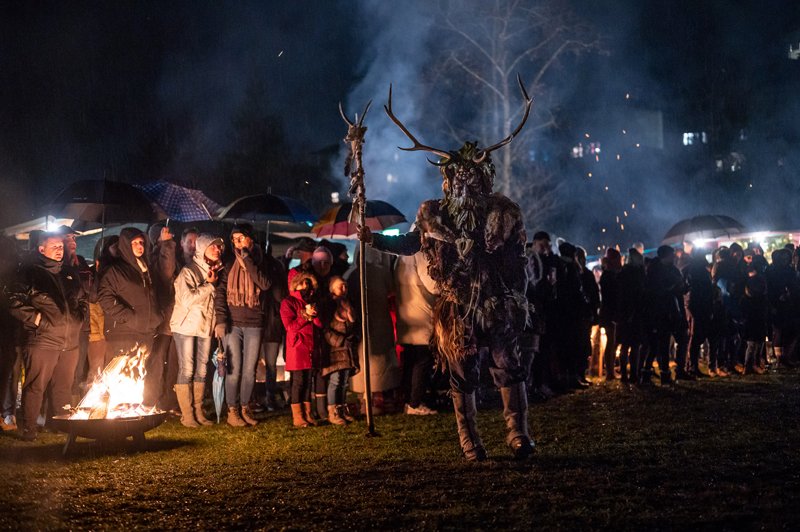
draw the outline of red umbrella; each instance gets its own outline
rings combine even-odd
[[[350,221],[352,204],[348,203],[332,207],[324,213],[312,228],[318,238],[351,238],[357,234],[357,228],[355,223]],[[397,208],[386,202],[379,200],[367,200],[366,205],[366,214],[365,225],[373,231],[381,231],[393,226],[407,221],[405,217]]]

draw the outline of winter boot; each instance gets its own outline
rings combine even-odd
[[[181,413],[181,424],[186,427],[192,428],[196,428],[200,426],[195,419],[192,406],[192,399],[190,385],[188,384],[175,384],[175,390]]]
[[[304,415],[303,408],[303,404],[297,403],[293,403],[289,406],[291,406],[293,426],[298,427],[309,427],[309,424],[306,419]]]
[[[453,390],[452,397],[457,424],[457,428],[462,452],[465,458],[469,461],[483,461],[487,459],[487,454],[477,430],[476,417],[477,412],[474,392],[470,394],[464,394]]]
[[[258,421],[254,419],[252,410],[249,405],[243,405],[241,408],[241,418],[245,421],[247,425],[254,426],[258,424]]]
[[[234,427],[244,427],[249,425],[242,419],[239,413],[239,407],[228,407],[227,423]]]
[[[337,405],[327,405],[328,415],[328,422],[334,425],[347,425],[348,423],[345,419],[341,417],[339,413],[339,409]]]
[[[337,405],[337,409],[339,416],[349,423],[356,421],[355,417],[349,414],[348,410],[348,406],[344,404],[340,404],[342,405]]]
[[[303,414],[307,423],[312,426],[316,426],[320,425],[319,421],[313,416],[312,409],[312,402],[303,402],[302,404]]]
[[[500,388],[501,395],[504,407],[503,413],[508,432],[506,440],[516,459],[524,459],[532,454],[534,445],[529,436],[528,427],[528,409],[526,388],[524,381],[508,387]]]
[[[205,388],[205,384],[201,382],[193,382],[193,400],[194,414],[195,418],[199,424],[209,426],[215,424],[205,417],[202,406],[203,402]]]

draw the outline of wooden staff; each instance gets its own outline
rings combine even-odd
[[[366,199],[364,179],[364,172],[362,164],[362,148],[367,128],[362,124],[371,104],[371,99],[366,106],[360,118],[357,114],[352,122],[344,112],[340,102],[339,106],[340,114],[348,126],[347,136],[343,139],[349,150],[345,162],[344,175],[350,178],[349,194],[352,198],[353,203],[348,222],[357,225],[359,231],[366,226]],[[368,436],[377,436],[372,409],[372,402],[369,351],[366,269],[365,252],[365,243],[359,238],[359,260],[358,264],[360,283],[360,290],[363,356],[362,361],[362,370],[364,374],[366,417],[368,428]]]

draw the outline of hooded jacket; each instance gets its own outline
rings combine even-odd
[[[197,238],[195,254],[190,264],[182,268],[174,283],[175,302],[169,325],[172,332],[188,336],[207,338],[212,336],[215,322],[214,301],[215,285],[208,282],[207,277],[210,268],[205,259],[205,252],[212,243],[222,240],[209,234],[202,234]]]
[[[156,291],[149,271],[143,271],[138,262],[147,266],[146,253],[139,259],[134,256],[131,246],[131,241],[140,236],[145,238],[145,249],[147,249],[147,239],[143,232],[135,228],[128,227],[121,231],[118,245],[119,257],[103,274],[98,290],[98,300],[104,313],[105,338],[110,341],[129,339],[134,340],[144,337],[152,337],[162,320],[156,296]]]
[[[62,267],[62,262],[52,260],[40,254],[22,268],[20,281],[11,292],[10,299],[10,313],[23,324],[28,331],[27,346],[51,350],[67,351],[78,348],[80,330],[83,322],[88,313],[88,301],[77,271],[72,268]]]
[[[308,302],[304,300],[302,294],[297,289],[304,281],[309,280],[312,286],[317,290],[317,282],[314,276],[306,272],[300,272],[291,279],[289,296],[282,301],[280,311],[281,319],[287,332],[286,347],[286,371],[298,371],[312,368],[312,358],[317,354],[319,346],[315,346],[316,333],[323,327],[319,314],[311,319],[305,312],[305,307]]]

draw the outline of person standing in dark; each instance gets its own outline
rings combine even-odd
[[[137,345],[151,354],[157,330],[163,319],[146,254],[147,238],[143,232],[133,227],[125,227],[120,233],[117,245],[119,256],[104,272],[100,281],[98,291],[98,301],[104,313],[104,323],[107,351],[110,357],[129,352]],[[148,356],[145,366],[147,373],[145,379],[143,406],[148,409],[154,409],[161,394],[163,359]]]
[[[255,375],[262,338],[264,322],[264,303],[266,295],[272,284],[268,274],[261,249],[253,240],[253,228],[248,223],[233,226],[231,237],[234,256],[226,261],[215,290],[215,335],[224,340],[229,366],[225,384],[228,409],[227,423],[237,428],[257,424],[249,405],[255,382]]]
[[[598,313],[601,301],[600,294],[600,289],[593,272],[586,267],[586,250],[578,246],[576,254],[577,260],[580,267],[580,276],[582,289],[586,303],[584,312],[581,321],[581,331],[578,336],[579,345],[578,371],[574,385],[579,388],[591,385],[586,379],[586,372],[588,368],[588,360],[591,354],[591,328],[598,323]]]
[[[264,330],[262,342],[262,350],[265,360],[266,373],[264,406],[269,410],[275,410],[279,405],[276,399],[279,392],[277,382],[277,361],[280,347],[285,337],[285,329],[281,321],[280,312],[281,303],[288,295],[287,273],[280,261],[273,257],[271,243],[267,248],[264,259],[268,276],[272,283],[265,297],[264,306]]]
[[[789,359],[797,345],[798,333],[797,320],[798,300],[800,296],[800,283],[796,272],[791,266],[792,256],[788,249],[777,249],[772,254],[772,263],[766,270],[765,275],[767,286],[767,295],[771,319],[773,348],[779,366],[790,366]]]
[[[727,318],[723,341],[724,351],[720,353],[720,359],[728,373],[732,371],[738,360],[738,356],[741,344],[741,327],[742,319],[740,305],[741,299],[744,294],[744,277],[740,272],[738,264],[732,251],[733,246],[729,248],[720,248],[718,258],[712,269],[712,280],[720,289],[723,304]],[[740,253],[741,248],[737,245]]]
[[[573,388],[585,363],[579,359],[584,355],[580,338],[582,321],[587,303],[582,290],[579,265],[576,259],[576,247],[568,242],[562,242],[559,246],[560,261],[557,273],[556,291],[557,325],[557,341],[559,357],[555,362],[554,372],[558,375],[558,387],[563,391]]]
[[[675,253],[672,247],[664,245],[658,248],[657,255],[648,268],[645,281],[646,297],[650,300],[648,320],[648,328],[650,348],[649,358],[657,357],[662,385],[673,384],[669,366],[670,356],[670,339],[679,328],[683,327],[685,318],[681,309],[685,290],[683,277],[675,266]]]
[[[699,371],[699,357],[701,346],[709,339],[713,308],[713,286],[708,262],[701,253],[691,258],[683,271],[683,274],[687,289],[687,293],[685,297],[685,307],[689,325],[689,364],[688,371],[693,377],[706,376]]]
[[[615,380],[615,365],[618,342],[617,337],[617,324],[619,320],[619,288],[618,277],[622,269],[621,254],[615,248],[608,248],[605,254],[603,272],[600,279],[601,303],[599,315],[599,325],[605,329],[607,342],[604,354],[604,360],[606,376],[606,381]],[[627,382],[627,368],[621,368],[621,375],[625,375]]]
[[[526,251],[528,262],[526,269],[528,280],[526,298],[534,309],[531,321],[533,359],[530,372],[531,376],[532,394],[547,400],[555,395],[553,388],[553,377],[551,371],[551,361],[554,357],[557,347],[556,338],[556,314],[555,303],[557,275],[556,258],[553,257],[550,236],[543,230],[534,234],[530,249]]]
[[[3,332],[0,336],[0,409],[0,429],[7,431],[17,430],[16,408],[18,384],[20,379],[22,367],[22,346],[20,324],[10,313],[10,303],[8,298],[15,282],[18,271],[20,259],[16,248],[16,244],[12,238],[0,236],[0,244],[4,250],[0,257],[0,324],[0,328]]]
[[[22,440],[33,441],[36,437],[36,422],[46,390],[50,389],[51,407],[55,414],[71,406],[71,391],[78,359],[79,337],[82,324],[88,312],[88,302],[79,278],[73,269],[63,267],[64,249],[63,236],[56,234],[45,234],[40,239],[38,247],[39,256],[21,270],[19,283],[15,285],[10,297],[10,313],[28,330],[25,354],[25,383],[23,389],[24,426],[21,434]]]
[[[748,277],[745,283],[745,293],[741,303],[743,319],[743,339],[746,343],[744,363],[744,374],[764,374],[764,369],[760,360],[768,333],[768,303],[766,293],[767,288],[765,279],[752,265],[748,270]]]
[[[643,342],[643,313],[645,282],[644,260],[642,256],[635,248],[630,248],[628,254],[628,260],[622,268],[618,277],[618,307],[617,342],[620,346],[620,357],[621,379],[623,383],[628,382],[638,383],[641,367],[641,346]],[[630,362],[630,375],[626,370]]]

